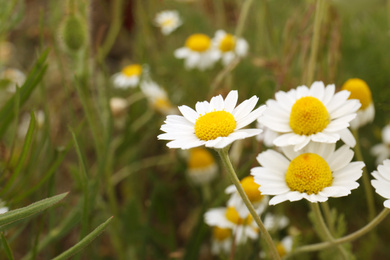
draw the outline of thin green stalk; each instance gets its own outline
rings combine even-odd
[[[335,233],[333,222],[332,215],[329,205],[327,201],[321,203],[322,211],[323,209],[325,219],[329,228],[329,229],[330,232],[333,236]]]
[[[317,251],[332,247],[336,245],[350,242],[355,240],[359,238],[367,233],[377,226],[381,221],[383,221],[386,216],[390,213],[390,209],[386,208],[384,208],[381,213],[380,213],[370,222],[367,225],[360,229],[348,235],[341,238],[336,239],[332,242],[326,242],[309,245],[303,246],[296,249],[285,257],[287,258],[294,255],[295,255],[307,252],[310,252]]]
[[[318,203],[310,203],[311,208],[314,214],[317,225],[320,230],[319,231],[327,240],[333,243],[334,243],[335,239],[334,238],[327,227],[321,213]],[[337,247],[343,259],[348,259],[348,255],[344,248],[341,245],[337,245]]]
[[[256,212],[254,208],[241,185],[236,173],[231,162],[228,154],[229,146],[222,149],[217,149],[222,161],[228,172],[231,180],[235,186],[238,192],[259,228],[261,234],[265,240],[269,248],[271,255],[273,259],[280,259],[280,257],[273,241],[270,235],[264,226],[259,216]]]
[[[253,0],[247,0],[243,3],[239,18],[235,32],[235,36],[238,38],[242,36],[243,31],[245,23],[247,17],[251,6],[253,2]]]
[[[364,167],[362,177],[363,181],[363,185],[365,192],[369,216],[369,220],[371,220],[375,217],[376,213],[375,205],[374,200],[373,190],[370,182],[370,178],[368,173],[366,167]],[[352,131],[355,138],[356,139],[355,154],[357,160],[360,161],[364,162],[364,160],[360,146],[359,138],[358,129],[353,129]]]
[[[314,77],[315,70],[318,53],[320,39],[320,35],[321,23],[322,22],[325,11],[325,0],[318,0],[316,5],[315,18],[314,24],[313,35],[311,45],[311,50],[307,72],[307,76],[306,83],[308,86],[312,84]]]

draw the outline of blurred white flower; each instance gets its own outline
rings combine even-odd
[[[156,25],[156,26],[160,27],[161,31],[164,35],[168,35],[169,34],[175,30],[181,25],[182,25],[182,21],[180,18],[179,13],[175,10],[166,10],[158,13],[157,13],[154,21]]]
[[[217,176],[218,170],[218,166],[214,158],[210,152],[206,148],[200,147],[196,147],[198,148],[193,148],[189,150],[189,155],[187,161],[187,174],[189,178],[194,184],[201,185],[206,183],[210,183]]]
[[[164,115],[167,115],[176,114],[179,112],[176,107],[173,107],[168,97],[168,95],[166,91],[155,82],[149,79],[147,80],[143,80],[140,84],[141,91],[142,91],[148,100],[151,107],[160,113]]]
[[[0,79],[1,81],[5,81],[7,89],[7,91],[11,93],[15,93],[16,91],[16,86],[21,87],[24,83],[26,79],[26,78],[25,74],[21,71],[17,69],[11,68],[10,68],[3,70],[0,74]]]
[[[383,162],[383,160],[390,158],[390,124],[389,124],[382,129],[382,143],[374,145],[371,149],[371,151],[372,155],[376,156],[376,163],[379,164]]]
[[[246,56],[248,52],[249,46],[246,40],[242,38],[238,38],[233,35],[226,32],[222,30],[217,30],[213,39],[213,44],[217,50],[218,50],[222,60],[222,62],[225,66],[229,64],[234,58],[238,57],[242,57]]]
[[[376,193],[385,198],[384,205],[385,207],[390,209],[390,159],[385,159],[387,160],[383,161],[383,165],[379,165],[377,169],[377,171],[373,171],[372,174],[375,179],[371,180],[371,184],[375,189]]]
[[[123,68],[120,72],[116,73],[112,76],[112,80],[114,85],[114,87],[122,89],[134,88],[138,85],[142,73],[142,69],[141,65],[137,64],[133,64]]]
[[[31,117],[30,113],[26,113],[21,117],[21,121],[18,128],[18,137],[22,139],[23,138],[26,136],[28,129],[30,123]],[[45,121],[45,115],[44,111],[40,110],[36,111],[34,111],[34,114],[36,122],[36,126],[38,129],[42,128],[43,125]]]

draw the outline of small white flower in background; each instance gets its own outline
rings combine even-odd
[[[285,216],[281,215],[277,215],[270,213],[266,213],[263,222],[265,227],[268,231],[273,232],[284,229],[285,228],[289,225],[289,219]]]
[[[259,141],[261,141],[268,147],[273,147],[274,145],[273,141],[280,135],[278,133],[265,126],[257,120],[257,128],[261,129],[264,131],[255,138]]]
[[[269,202],[270,206],[286,201],[296,201],[305,199],[313,203],[327,201],[329,197],[340,197],[349,195],[352,189],[356,189],[359,185],[357,181],[362,176],[362,168],[365,166],[363,162],[351,162],[355,153],[346,145],[344,145],[335,151],[336,144],[316,143],[311,142],[303,149],[299,151],[295,151],[292,146],[282,147],[284,155],[273,150],[268,150],[259,154],[256,159],[263,167],[256,167],[251,169],[251,173],[254,177],[256,183],[260,185],[259,190],[264,195],[275,195]]]
[[[371,154],[375,156],[376,156],[376,163],[379,164],[383,162],[383,160],[390,158],[390,125],[386,125],[382,130],[382,143],[374,145],[371,149]]]
[[[222,253],[229,255],[230,252],[232,247],[233,239],[232,234],[232,230],[229,228],[221,228],[217,226],[213,226],[212,236],[212,240],[211,251],[213,255],[219,255]]]
[[[110,108],[113,115],[115,117],[122,115],[126,110],[129,104],[127,99],[119,97],[114,97],[110,98]]]
[[[112,76],[112,82],[113,80],[114,87],[122,89],[134,88],[138,85],[142,73],[142,69],[141,65],[137,64],[133,64],[123,68],[120,72],[117,73]]]
[[[248,198],[252,204],[255,209],[256,213],[259,215],[263,213],[267,206],[269,201],[268,196],[264,196],[260,193],[259,189],[259,185],[255,182],[253,176],[248,176],[243,178],[240,182]],[[231,195],[227,203],[228,207],[234,207],[239,214],[241,218],[244,218],[250,214],[250,213],[241,197],[236,189],[235,185],[230,185],[225,189],[225,193],[229,194]]]
[[[234,58],[238,57],[242,57],[246,56],[248,52],[249,46],[246,40],[242,38],[237,38],[233,35],[226,32],[222,30],[217,30],[213,39],[213,44],[219,51],[222,61],[225,66],[229,64]]]
[[[290,236],[285,236],[281,241],[275,242],[276,249],[280,257],[282,258],[286,255],[292,251],[293,243],[293,238]],[[260,259],[271,259],[269,258],[271,257],[267,256],[266,252],[262,251],[261,250],[259,257],[260,255]]]
[[[346,81],[342,86],[341,90],[346,90],[351,92],[349,99],[357,99],[361,103],[361,107],[357,112],[357,117],[350,122],[351,128],[356,129],[361,127],[373,121],[375,116],[375,109],[374,104],[372,99],[372,95],[369,87],[365,81],[357,78],[353,78]]]
[[[211,68],[220,57],[219,51],[213,47],[210,37],[204,34],[193,34],[186,39],[185,46],[175,50],[174,54],[176,58],[185,60],[185,68],[188,69],[198,68],[199,70],[203,70]]]
[[[187,149],[205,145],[207,147],[221,149],[238,140],[258,135],[263,130],[259,129],[241,129],[257,119],[262,114],[265,109],[264,105],[252,111],[256,105],[258,99],[255,95],[251,99],[246,100],[236,107],[238,96],[238,91],[232,90],[224,100],[221,95],[213,97],[210,102],[205,101],[196,103],[196,111],[185,105],[178,107],[183,116],[175,115],[168,115],[164,125],[160,129],[166,133],[158,135],[159,140],[171,140],[166,144],[170,148],[176,148]]]
[[[241,218],[237,211],[234,207],[221,207],[208,210],[204,215],[205,223],[212,227],[227,228],[232,230],[232,236],[234,237],[237,244],[241,244],[246,243],[248,239],[257,239],[259,235],[259,230],[257,225],[250,214],[245,217],[246,218]]]
[[[149,79],[147,80],[143,80],[140,84],[141,91],[142,91],[148,100],[150,105],[154,109],[158,112],[164,115],[177,114],[178,110],[174,107],[172,105],[168,97],[168,95],[166,91],[155,82]]]
[[[21,87],[24,83],[26,79],[26,77],[24,73],[17,69],[10,68],[3,70],[0,74],[0,80],[5,82],[7,89],[7,91],[11,93],[15,93],[16,91],[16,86]]]
[[[154,21],[157,27],[160,27],[161,31],[164,35],[168,35],[169,34],[175,30],[180,26],[182,25],[182,20],[181,20],[178,12],[174,10],[166,10],[160,12],[156,14]]]
[[[387,160],[383,161],[383,165],[379,165],[377,169],[377,171],[373,171],[372,174],[375,179],[371,180],[371,184],[375,189],[376,193],[385,198],[384,205],[386,208],[390,208],[390,159],[385,159]]]
[[[31,118],[31,117],[30,113],[25,113],[22,117],[18,129],[18,136],[19,138],[23,138],[26,136],[29,126]],[[40,129],[43,125],[45,121],[45,115],[44,111],[40,110],[34,112],[36,123],[37,128]]]
[[[206,148],[200,147],[196,147],[198,148],[193,148],[189,150],[189,155],[187,161],[187,174],[189,178],[194,184],[199,185],[210,183],[217,176],[218,170],[218,166],[214,158],[210,152]]]
[[[1,207],[0,210],[0,214],[3,214],[9,211],[9,208],[7,207]]]
[[[356,116],[356,111],[361,107],[359,100],[347,100],[351,92],[345,91],[341,91],[335,94],[335,85],[329,85],[325,86],[323,82],[314,82],[311,87],[301,86],[288,92],[280,91],[275,94],[275,100],[271,99],[266,102],[267,108],[263,115],[259,120],[263,125],[280,134],[274,141],[274,145],[282,147],[292,145],[296,151],[300,150],[310,142],[331,143],[335,143],[340,139],[352,148],[357,142],[348,128],[349,124]]]

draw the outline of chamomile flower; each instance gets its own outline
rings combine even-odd
[[[217,175],[218,170],[218,166],[214,158],[210,152],[205,148],[201,147],[197,147],[189,150],[189,154],[187,164],[187,174],[190,180],[195,184],[201,185],[206,183],[210,183]]]
[[[10,68],[3,70],[0,74],[0,80],[6,83],[7,89],[7,91],[11,93],[15,93],[16,91],[16,86],[21,87],[24,83],[26,79],[26,78],[25,74],[21,71],[17,69],[11,68]]]
[[[211,251],[213,255],[218,255],[222,253],[227,254],[229,254],[232,247],[233,241],[232,230],[229,228],[221,228],[217,226],[213,226],[212,237],[212,242]]]
[[[370,89],[366,82],[360,79],[356,78],[348,79],[344,84],[341,89],[351,92],[349,99],[357,99],[360,101],[361,105],[360,109],[357,112],[357,117],[350,122],[351,128],[356,129],[361,127],[373,121],[375,116],[375,110]]]
[[[379,164],[384,160],[390,158],[390,125],[388,125],[383,128],[381,133],[382,135],[382,143],[375,145],[371,148],[371,152],[375,157],[376,155],[376,163]]]
[[[291,252],[293,245],[293,239],[291,236],[287,236],[282,239],[282,240],[277,243],[276,244],[276,248],[280,257],[284,257],[287,254]]]
[[[185,59],[185,68],[188,69],[198,68],[199,70],[203,70],[211,68],[220,57],[219,52],[213,47],[211,38],[204,34],[193,34],[186,39],[185,46],[175,50],[174,54],[176,58],[181,59]]]
[[[281,230],[287,227],[289,223],[289,219],[285,216],[281,215],[276,215],[271,213],[266,213],[268,214],[265,214],[264,220],[263,222],[264,226],[268,231],[273,232],[280,230]]]
[[[154,21],[156,26],[160,28],[162,33],[162,34],[167,35],[171,33],[175,30],[181,25],[182,25],[182,21],[180,17],[178,12],[174,10],[166,10],[160,12],[156,14]]]
[[[137,86],[140,80],[141,75],[142,73],[142,69],[141,65],[137,64],[133,64],[123,68],[121,71],[113,75],[112,78],[113,83],[116,88],[124,89],[133,88]]]
[[[129,103],[127,99],[119,97],[111,97],[109,101],[110,109],[114,117],[118,117],[122,115],[125,112],[129,105]]]
[[[280,91],[275,94],[275,100],[267,100],[267,109],[259,120],[264,125],[274,131],[281,135],[274,140],[274,145],[282,147],[292,145],[296,151],[301,149],[306,146],[309,142],[336,143],[340,138],[348,145],[352,147],[357,143],[352,134],[348,129],[349,122],[356,117],[356,112],[359,108],[360,104],[358,100],[348,100],[350,93],[347,91],[341,91],[335,94],[335,85],[330,85],[324,86],[323,82],[314,82],[311,87],[301,86],[288,92]]]
[[[164,125],[160,129],[166,133],[158,135],[159,140],[171,140],[166,144],[170,148],[176,148],[187,149],[197,147],[204,145],[211,148],[221,149],[227,146],[236,140],[243,139],[258,135],[263,130],[259,129],[241,129],[251,123],[261,115],[265,109],[265,105],[253,110],[258,100],[256,96],[246,100],[236,107],[238,96],[238,92],[234,90],[229,93],[224,101],[221,95],[213,97],[210,102],[205,101],[196,103],[196,111],[185,105],[178,107],[183,116],[175,115],[168,115]]]
[[[215,48],[219,50],[221,56],[222,62],[225,66],[229,64],[234,58],[238,57],[242,57],[246,56],[249,48],[249,46],[246,40],[242,38],[238,38],[231,34],[227,33],[222,30],[218,30],[215,34],[213,41]]]
[[[385,159],[387,160],[383,161],[383,165],[379,165],[377,169],[377,171],[373,171],[372,174],[375,179],[371,180],[371,184],[375,189],[376,193],[385,198],[384,205],[386,208],[390,208],[390,159]]]
[[[140,84],[140,88],[148,100],[150,105],[154,109],[158,112],[164,115],[174,114],[178,114],[177,108],[173,107],[168,97],[168,95],[166,91],[155,82],[151,80],[143,80]]]
[[[253,176],[248,176],[243,178],[240,182],[248,198],[254,207],[257,214],[262,214],[266,208],[268,203],[268,196],[264,196],[260,193],[258,184],[254,182]],[[234,185],[230,185],[225,189],[225,193],[229,194],[231,195],[227,203],[228,207],[234,207],[242,218],[250,214],[245,204]]]
[[[206,224],[213,227],[226,228],[231,229],[234,237],[237,244],[241,244],[245,243],[249,239],[255,239],[259,236],[259,231],[257,225],[250,214],[245,217],[246,218],[241,218],[237,211],[234,207],[221,207],[219,208],[214,208],[207,211],[204,216]]]
[[[268,150],[258,155],[256,160],[263,166],[251,168],[251,173],[254,177],[256,183],[260,185],[259,189],[262,194],[267,195],[276,195],[268,202],[271,206],[287,200],[294,201],[305,199],[313,203],[327,201],[329,197],[338,197],[350,195],[352,189],[356,189],[359,185],[357,181],[362,175],[363,162],[351,162],[354,155],[353,151],[346,145],[344,145],[335,151],[335,144],[317,143],[311,142],[303,149],[297,152],[290,146],[282,148],[284,155],[272,150]]]

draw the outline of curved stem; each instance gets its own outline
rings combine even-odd
[[[384,208],[380,214],[379,214],[370,222],[367,225],[351,234],[337,239],[332,242],[326,242],[309,245],[298,248],[286,256],[286,258],[294,255],[306,252],[318,251],[321,250],[334,246],[336,244],[341,244],[345,243],[350,242],[359,238],[367,233],[377,226],[390,212],[390,209],[386,208]]]
[[[319,207],[318,203],[310,203],[312,210],[315,216],[318,228],[320,228],[320,230],[321,234],[325,236],[326,239],[331,242],[334,243],[335,240],[333,236],[330,232],[326,225]],[[348,259],[348,255],[344,248],[343,249],[341,245],[337,245],[338,250],[339,250],[341,255],[344,259]]]
[[[270,235],[264,226],[259,216],[256,212],[253,206],[247,196],[241,185],[239,180],[229,158],[228,153],[229,146],[222,149],[217,149],[222,161],[228,172],[230,177],[238,192],[259,228],[259,229],[269,248],[273,259],[281,259]]]
[[[313,35],[311,45],[311,51],[309,60],[306,84],[309,86],[312,84],[314,76],[315,70],[316,61],[318,53],[320,38],[320,36],[321,22],[325,12],[325,0],[318,0],[317,2],[315,14],[315,19],[314,24]]]

